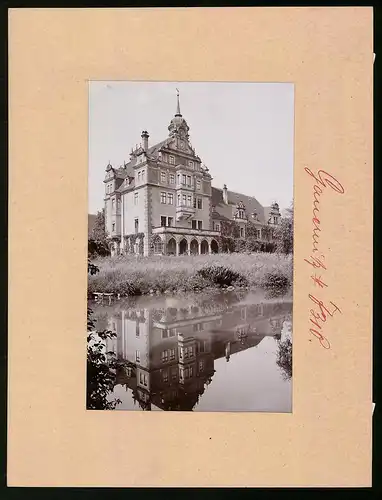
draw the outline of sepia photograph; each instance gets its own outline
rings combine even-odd
[[[243,412],[292,413],[293,199],[294,87],[291,83],[89,81],[88,259],[87,350],[86,409],[91,410]]]

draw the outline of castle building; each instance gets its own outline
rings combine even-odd
[[[168,137],[159,143],[149,147],[149,135],[146,130],[141,133],[141,144],[131,150],[130,161],[119,168],[115,168],[109,163],[106,168],[105,185],[105,219],[106,231],[110,239],[110,247],[113,255],[131,253],[143,255],[158,254],[173,255],[215,253],[219,252],[219,245],[223,223],[227,221],[235,221],[239,229],[238,237],[245,239],[247,226],[249,221],[255,225],[259,241],[269,241],[269,232],[263,229],[268,226],[274,226],[279,223],[280,215],[278,203],[273,203],[271,207],[264,207],[253,197],[229,191],[225,184],[222,189],[213,187],[211,174],[191,145],[189,135],[189,126],[181,113],[178,92],[176,112],[168,127]]]

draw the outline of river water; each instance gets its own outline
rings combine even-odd
[[[108,399],[118,398],[121,402],[115,408],[119,410],[221,411],[292,412],[291,349],[280,365],[279,356],[284,346],[292,341],[292,295],[270,299],[260,292],[221,292],[178,295],[147,296],[117,301],[111,304],[90,303],[98,330],[108,329],[117,333],[115,338],[107,340],[106,350],[114,353],[118,363],[113,391],[109,394]]]

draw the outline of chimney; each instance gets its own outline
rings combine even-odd
[[[223,189],[223,200],[225,204],[228,204],[228,192],[226,184],[224,184]]]
[[[142,146],[145,151],[149,150],[148,149],[148,141],[149,135],[147,131],[143,131],[141,135],[142,141]]]

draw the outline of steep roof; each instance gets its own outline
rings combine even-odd
[[[238,203],[241,202],[245,205],[245,209],[248,215],[257,212],[259,222],[266,223],[268,219],[265,218],[264,209],[255,197],[253,197],[227,190],[228,200],[228,204],[225,204],[223,198],[223,191],[224,190],[212,187],[212,205],[214,205],[213,218],[220,218],[222,219],[227,218],[232,219],[233,211]]]

